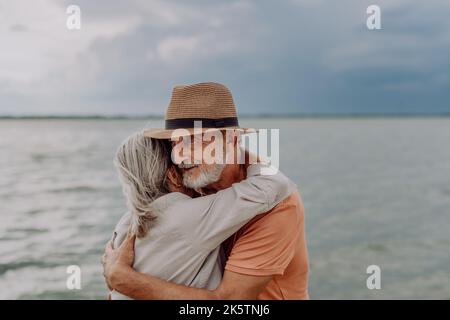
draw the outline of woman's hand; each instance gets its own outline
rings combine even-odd
[[[111,290],[115,289],[116,285],[122,280],[120,274],[122,271],[131,269],[134,261],[134,250],[135,236],[129,233],[119,248],[115,249],[113,247],[113,238],[108,242],[105,248],[105,252],[102,257],[101,261],[103,266],[103,275],[105,278],[106,283],[109,289]]]

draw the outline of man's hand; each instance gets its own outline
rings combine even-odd
[[[108,242],[105,248],[105,252],[101,259],[103,267],[103,273],[107,285],[110,290],[115,289],[116,283],[120,281],[120,272],[124,270],[131,270],[134,260],[134,250],[135,236],[133,235],[127,234],[127,236],[119,248],[115,249],[113,247],[113,238]]]

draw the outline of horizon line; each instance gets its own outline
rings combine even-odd
[[[406,112],[404,113],[399,112],[395,113],[291,113],[273,114],[269,113],[253,114],[240,114],[238,118],[320,118],[403,118],[442,117],[450,117],[450,112],[422,113],[412,112]],[[86,120],[90,119],[97,120],[128,120],[153,119],[164,120],[164,115],[147,114],[137,115],[128,115],[116,114],[108,115],[94,114],[90,115],[76,114],[57,115],[47,114],[39,115],[35,114],[13,115],[0,115],[0,119],[23,120],[40,120],[61,119]]]

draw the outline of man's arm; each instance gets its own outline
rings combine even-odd
[[[128,236],[118,249],[113,249],[110,242],[106,247],[105,253],[102,259],[104,270],[104,276],[109,287],[133,299],[157,299],[162,300],[166,299],[170,300],[183,299],[237,299],[256,299],[258,295],[265,287],[272,278],[272,276],[249,276],[226,270],[221,283],[216,290],[211,290],[195,288],[177,284],[167,281],[145,274],[137,272],[131,268],[134,258],[134,237]]]
[[[216,299],[225,300],[255,300],[260,292],[264,289],[272,277],[264,276],[252,276],[244,275],[226,270],[220,285],[216,290],[211,290],[195,288],[177,284],[154,277],[146,274],[140,273],[127,266],[124,266],[116,270],[116,274],[112,275],[112,280],[111,285],[119,292],[133,299],[143,299],[147,300],[151,299],[166,300],[212,300]]]

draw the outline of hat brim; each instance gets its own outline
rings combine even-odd
[[[194,128],[172,129],[156,129],[150,128],[144,130],[144,136],[156,139],[169,139],[176,138],[184,136],[188,136],[201,133],[209,132],[213,132],[227,130],[231,130],[238,131],[242,134],[257,132],[259,130],[251,128],[229,127],[224,127],[222,128]]]

